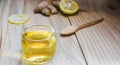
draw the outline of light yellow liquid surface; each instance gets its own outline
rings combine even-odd
[[[28,62],[34,64],[42,64],[50,60],[54,54],[54,53],[56,49],[56,40],[55,36],[51,37],[50,37],[51,35],[53,33],[46,31],[29,31],[31,32],[26,32],[22,37],[22,45],[23,59]],[[47,39],[45,38],[48,38],[49,37],[51,38]]]

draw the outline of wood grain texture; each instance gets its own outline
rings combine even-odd
[[[78,2],[81,3],[82,6],[82,3],[86,2],[82,8],[86,8],[84,9],[88,11],[86,12],[82,12],[78,13],[79,15],[74,16],[70,16],[69,18],[71,22],[71,24],[77,26],[75,25],[80,25],[86,23],[90,21],[92,21],[98,18],[103,17],[105,18],[104,22],[101,23],[96,25],[89,28],[84,29],[77,32],[76,35],[77,37],[82,50],[83,50],[84,55],[88,64],[89,65],[120,65],[120,58],[119,60],[120,54],[120,50],[119,52],[120,46],[120,33],[119,31],[120,27],[119,23],[120,25],[120,19],[117,18],[120,17],[120,15],[118,11],[120,11],[120,10],[117,10],[117,14],[116,11],[111,12],[111,10],[109,13],[107,6],[110,6],[106,4],[110,1],[101,0],[97,1],[99,0],[88,0],[84,1],[82,0],[80,1]]]
[[[24,1],[22,0],[3,0],[4,4],[4,7],[2,15],[2,43],[1,47],[0,60],[0,65],[9,65],[7,64],[12,65],[19,65],[21,57],[20,59],[21,54],[20,56],[21,52],[20,52],[21,50],[21,46],[20,48],[21,44],[21,38],[22,26],[20,25],[16,25],[8,23],[8,17],[14,14],[21,13],[23,12]]]
[[[2,42],[0,45],[0,65],[28,65],[21,60],[21,38],[22,32],[24,27],[27,27],[33,25],[44,24],[53,26],[56,32],[57,42],[57,49],[55,55],[50,62],[49,62],[44,65],[120,65],[120,19],[120,15],[119,0],[76,0],[80,7],[80,9],[83,9],[87,11],[85,12],[79,11],[78,13],[72,16],[66,16],[62,15],[59,11],[59,14],[50,16],[51,17],[46,17],[40,14],[34,14],[33,11],[34,7],[37,5],[38,1],[36,0],[0,0],[0,34],[2,33],[2,36],[0,35],[0,40],[1,38]],[[104,21],[96,25],[78,31],[75,35],[64,37],[60,36],[60,31],[64,28],[73,25],[81,25],[94,20],[101,17],[104,17],[105,19]],[[29,16],[31,20],[27,23],[23,25],[17,25],[9,24],[7,18],[11,15],[16,14],[19,13],[23,13]]]
[[[1,21],[2,17],[1,19],[3,7],[3,1],[0,0],[0,48],[1,48],[2,38],[1,34],[2,36],[2,29],[1,28],[2,28],[1,24],[3,23]]]

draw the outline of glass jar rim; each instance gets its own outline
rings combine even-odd
[[[55,35],[55,31],[54,28],[51,26],[50,25],[31,25],[31,26],[24,28],[24,32],[25,32],[25,30],[29,29],[30,28],[35,26],[44,26],[44,27],[48,27],[51,30],[52,33],[50,34],[50,36],[48,36],[47,38],[44,38],[45,39],[33,40],[33,39],[28,38],[27,36],[24,37],[26,38],[27,40],[29,40],[29,41],[45,41],[48,40],[51,38]],[[25,34],[25,33],[24,34]]]

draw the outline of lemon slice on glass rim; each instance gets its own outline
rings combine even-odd
[[[78,4],[74,1],[68,2],[60,1],[59,5],[60,9],[61,10],[63,14],[70,15],[71,15],[77,12],[79,8]]]
[[[12,24],[23,24],[28,22],[29,21],[29,17],[27,15],[23,14],[16,14],[14,15],[13,15],[8,18],[8,22]]]

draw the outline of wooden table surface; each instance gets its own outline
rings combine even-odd
[[[49,17],[46,17],[40,14],[34,14],[33,11],[34,7],[37,5],[38,1],[39,0],[0,0],[0,65],[28,65],[23,62],[22,62],[20,58],[21,52],[21,35],[23,28],[24,27],[33,25],[38,24],[44,24],[51,25],[55,28],[57,40],[57,49],[53,59],[48,63],[44,65],[120,65],[120,7],[120,1],[116,0],[75,0],[78,2],[81,9],[85,9],[87,11],[85,12],[81,12],[79,11],[76,15],[70,16],[66,16],[62,15],[59,11],[59,14],[53,15]],[[72,36],[64,37],[60,36],[60,31],[64,28],[68,26],[75,25],[75,26],[84,24],[85,23],[92,21],[103,16],[105,19],[103,22],[85,29],[80,30],[73,35]],[[7,18],[8,20],[8,17],[14,14],[18,14],[19,13],[23,13],[29,16],[31,20],[29,23],[22,25],[17,25],[9,24]]]

